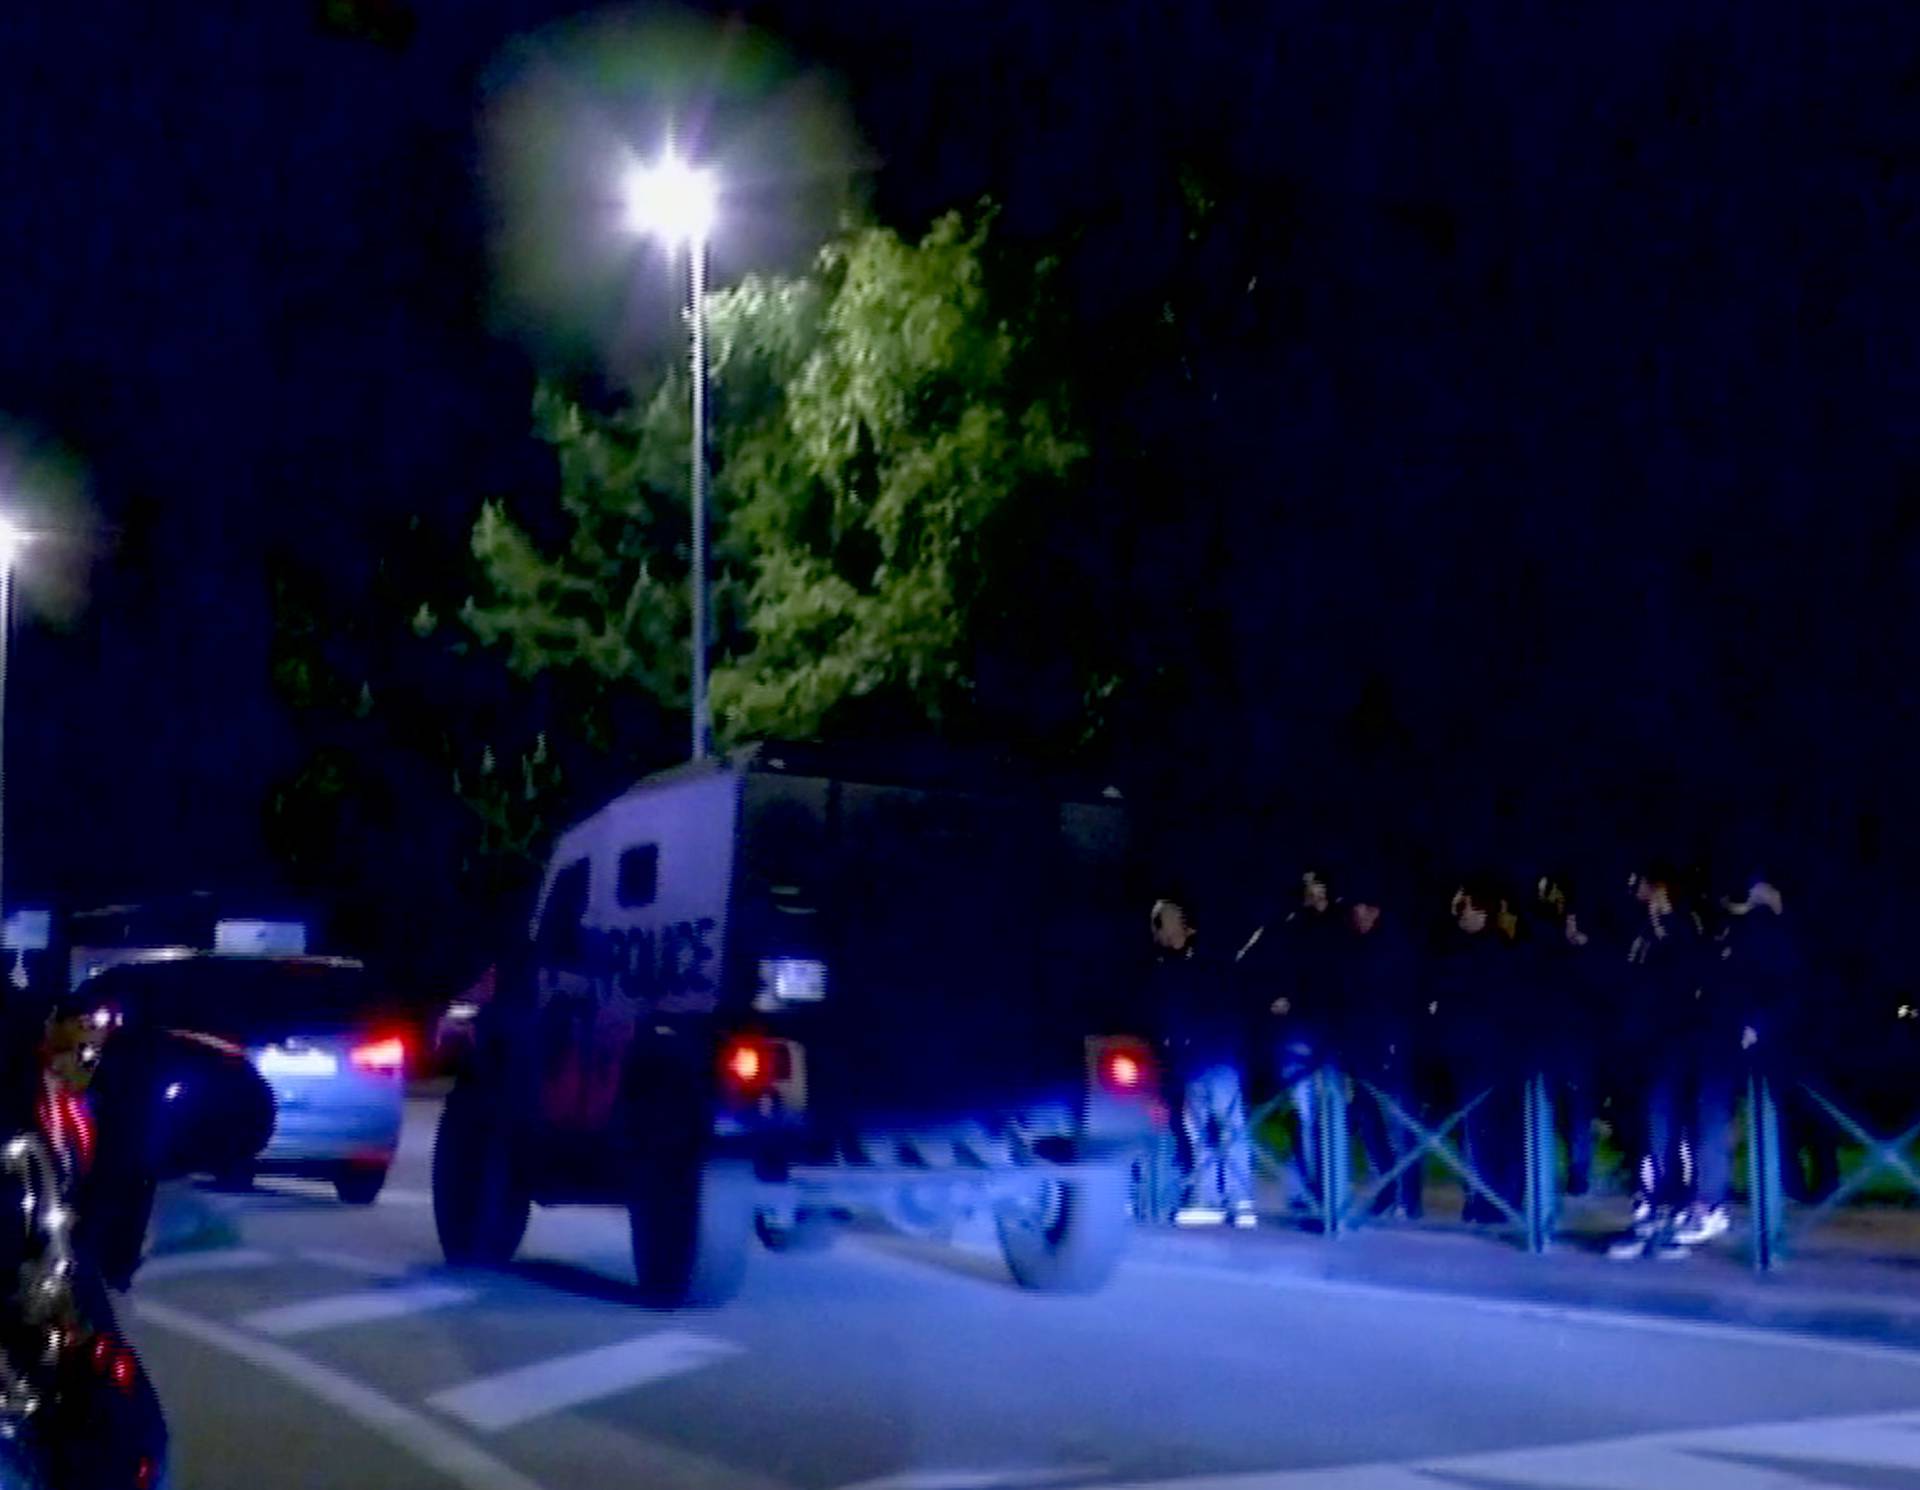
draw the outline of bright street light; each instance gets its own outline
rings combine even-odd
[[[653,165],[634,164],[629,170],[624,185],[627,225],[632,231],[661,239],[673,247],[702,244],[711,232],[717,213],[718,189],[713,173],[694,167],[669,150]]]
[[[4,921],[6,910],[4,887],[4,789],[5,701],[14,590],[14,571],[20,554],[34,536],[0,513],[0,921]]]
[[[717,215],[719,189],[714,173],[694,167],[668,148],[654,165],[631,167],[623,184],[627,225],[632,231],[659,239],[670,248],[687,250],[690,285],[692,436],[691,444],[692,608],[691,698],[692,758],[701,761],[709,754],[711,738],[708,697],[707,453],[708,381],[705,308],[708,240]]]
[[[12,569],[20,551],[30,540],[31,536],[2,514],[0,514],[0,572],[10,575]]]

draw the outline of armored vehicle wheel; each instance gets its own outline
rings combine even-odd
[[[489,1093],[464,1081],[449,1095],[438,1126],[432,1164],[432,1198],[437,1233],[447,1262],[459,1266],[502,1266],[511,1260],[525,1233],[532,1207],[525,1189],[514,1176],[510,1152]]]
[[[695,1161],[669,1158],[643,1161],[629,1203],[630,1231],[637,1285],[642,1301],[653,1308],[716,1307],[734,1298],[743,1282],[755,1222],[754,1181],[749,1165],[725,1160]]]
[[[1004,1257],[1015,1281],[1028,1290],[1063,1293],[1088,1293],[1101,1288],[1110,1278],[1125,1247],[1129,1228],[1127,1172],[1119,1166],[1068,1170],[1059,1177],[1038,1180],[1032,1194],[996,1207],[996,1222]]]

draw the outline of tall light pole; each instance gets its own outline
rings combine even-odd
[[[633,167],[624,184],[627,224],[633,230],[656,238],[672,249],[685,248],[689,264],[691,351],[691,463],[690,484],[692,528],[691,586],[692,604],[691,698],[693,760],[706,759],[711,747],[708,693],[709,596],[707,546],[707,486],[708,480],[707,421],[706,290],[708,243],[717,208],[718,189],[713,173],[693,167],[669,149],[654,164]]]
[[[0,514],[0,923],[4,922],[6,911],[4,865],[4,792],[5,700],[13,608],[14,570],[20,552],[31,536]]]

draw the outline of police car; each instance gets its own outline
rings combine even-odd
[[[862,760],[820,747],[760,747],[649,778],[558,839],[518,965],[503,965],[436,1133],[432,1190],[439,1238],[450,1263],[497,1266],[513,1257],[534,1204],[613,1204],[626,1207],[641,1297],[660,1307],[721,1303],[739,1288],[755,1239],[774,1252],[820,1246],[855,1218],[876,1218],[910,1234],[946,1236],[964,1215],[990,1210],[1013,1279],[1034,1290],[1090,1291],[1111,1274],[1128,1233],[1128,1165],[1164,1119],[1150,1047],[1136,1033],[1137,882],[1131,874],[1126,816],[1112,794],[1071,795],[943,758]]]

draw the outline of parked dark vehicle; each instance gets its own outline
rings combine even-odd
[[[720,1303],[739,1288],[754,1235],[774,1251],[818,1247],[852,1216],[876,1216],[907,1232],[943,1237],[962,1216],[990,1206],[1012,1276],[1030,1289],[1092,1290],[1108,1278],[1126,1241],[1129,1163],[1161,1114],[1148,1045],[1136,1037],[1139,897],[1130,875],[1127,818],[1111,797],[1076,797],[939,762],[883,767],[817,748],[765,746],[649,779],[559,839],[520,967],[502,967],[496,996],[478,1019],[476,1051],[447,1102],[435,1148],[433,1201],[442,1245],[451,1262],[501,1264],[516,1251],[533,1203],[626,1205],[641,1296],[659,1306]]]
[[[258,1173],[292,1175],[331,1181],[343,1202],[370,1204],[383,1188],[398,1143],[404,1108],[404,1080],[410,1054],[419,1041],[411,1019],[377,994],[360,963],[345,958],[194,955],[123,962],[86,981],[79,992],[110,1019],[128,1026],[190,1031],[242,1050],[271,1087],[277,1110],[272,1140],[257,1156],[217,1177],[241,1185]]]
[[[8,1031],[0,1169],[0,1297],[0,1490],[158,1490],[168,1482],[168,1431],[159,1398],[136,1353],[119,1331],[109,1287],[127,1287],[137,1264],[157,1182],[230,1165],[265,1143],[272,1130],[272,1095],[244,1055],[189,1035],[121,1028],[72,1050],[87,1100],[67,1077],[45,1071],[36,1025]]]

